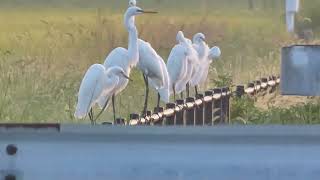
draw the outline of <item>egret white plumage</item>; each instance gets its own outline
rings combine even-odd
[[[74,116],[79,119],[85,118],[88,114],[92,124],[95,124],[95,121],[93,117],[93,112],[92,107],[97,103],[100,96],[105,95],[111,95],[119,81],[120,78],[124,78],[129,79],[129,78],[125,73],[123,69],[119,67],[112,67],[106,70],[104,66],[100,64],[94,64],[88,69],[81,83],[78,96],[78,101],[76,109]]]
[[[145,101],[143,112],[144,116],[147,110],[148,99],[149,89],[149,83],[150,81],[150,85],[158,91],[158,95],[157,108],[159,108],[159,103],[160,99],[168,104],[169,100],[169,77],[166,65],[165,65],[164,61],[156,52],[151,46],[150,44],[140,39],[139,40],[138,42],[139,46],[139,61],[137,65],[137,67],[143,74],[143,76],[146,88]]]
[[[193,46],[198,53],[199,62],[200,62],[195,69],[194,73],[193,73],[190,81],[190,85],[195,87],[196,96],[198,93],[198,86],[199,86],[201,81],[203,78],[203,73],[204,75],[206,70],[207,72],[209,69],[209,65],[210,63],[208,59],[209,55],[210,48],[209,47],[205,41],[205,35],[202,33],[198,33],[193,36]]]
[[[185,81],[187,74],[188,56],[190,55],[187,47],[183,43],[187,44],[187,42],[185,38],[184,37],[183,32],[179,31],[176,37],[176,40],[180,43],[176,45],[175,45],[171,51],[167,62],[167,69],[169,74],[170,84],[170,93],[173,93],[174,97],[174,101],[176,99],[175,97],[176,93],[178,93],[182,92],[186,85]]]
[[[144,108],[143,109],[143,114],[145,114],[147,110],[148,100],[149,89],[149,85],[158,91],[158,95],[157,108],[159,108],[160,99],[166,103],[168,103],[170,94],[169,93],[169,77],[168,73],[167,68],[164,61],[157,53],[152,47],[149,43],[141,39],[138,40],[139,56],[139,60],[137,66],[138,69],[143,73],[143,77],[145,84],[146,88]],[[129,3],[129,7],[136,6],[136,0],[130,0]]]
[[[187,68],[186,70],[187,72],[185,76],[176,86],[182,89],[177,89],[177,91],[182,92],[181,94],[183,99],[183,91],[186,90],[187,96],[188,98],[189,96],[189,87],[191,79],[196,67],[198,66],[199,62],[198,58],[198,54],[196,50],[194,48],[190,39],[184,37],[185,41],[180,42],[181,45],[185,46],[188,52],[187,62]]]
[[[129,0],[129,7],[136,6],[137,3],[136,0]]]
[[[125,13],[124,18],[125,26],[129,34],[128,50],[124,48],[120,47],[113,50],[107,57],[104,63],[106,69],[117,66],[122,68],[128,77],[132,68],[136,66],[139,60],[138,39],[138,34],[137,29],[135,25],[135,16],[146,13],[156,13],[158,12],[148,11],[143,10],[140,8],[135,6],[133,7],[129,7]],[[116,119],[115,114],[115,96],[119,93],[124,90],[128,83],[128,79],[124,78],[120,78],[119,81],[111,95],[101,96],[98,102],[103,112],[108,105],[110,97],[112,98],[112,104],[113,108],[114,120]]]
[[[213,61],[214,60],[218,59],[221,55],[221,51],[219,47],[215,46],[211,48],[209,52],[208,59],[208,63],[204,68],[203,72],[201,76],[200,84],[204,84],[206,81],[208,76],[209,70],[210,65]]]

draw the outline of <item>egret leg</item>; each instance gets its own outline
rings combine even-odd
[[[108,98],[104,105],[102,109],[96,117],[94,121],[96,122],[97,120],[105,110],[109,102],[109,99],[111,98]]]
[[[115,95],[112,95],[112,101],[113,111],[114,121],[114,125],[116,122],[116,116],[115,103]]]
[[[187,95],[185,96],[190,97],[190,95],[189,91],[190,93],[189,88],[189,83],[187,83],[186,86],[186,91]]]
[[[160,106],[160,94],[158,93],[157,108],[158,110]]]
[[[145,100],[143,109],[142,113],[144,117],[145,116],[147,111],[148,101],[149,90],[148,81],[148,77],[143,74],[143,76],[145,84],[146,89],[145,90]]]
[[[176,97],[175,86],[173,86],[173,91],[174,97],[174,101],[176,101]]]
[[[195,86],[195,94],[197,97],[198,93],[198,86]]]
[[[91,125],[95,125],[96,123],[93,117],[94,117],[93,110],[92,108],[91,108],[88,114],[89,116],[90,122],[91,120]]]

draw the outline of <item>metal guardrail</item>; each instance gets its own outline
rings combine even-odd
[[[217,88],[206,91],[204,95],[199,93],[197,97],[189,97],[184,100],[178,100],[174,103],[168,103],[165,108],[161,107],[159,109],[155,108],[154,112],[148,111],[146,117],[140,117],[140,115],[136,113],[130,114],[130,120],[126,123],[124,119],[117,119],[116,125],[128,125],[132,126],[143,125],[186,125],[184,126],[193,125],[200,126],[222,124],[228,124],[230,120],[230,98],[234,96],[239,97],[246,95],[251,96],[255,96],[263,92],[265,93],[269,91],[271,94],[275,90],[280,83],[280,77],[272,76],[260,79],[248,84],[246,88],[242,85],[237,85],[235,91],[232,91],[229,87]]]
[[[131,127],[103,126],[61,125],[58,132],[56,128],[42,126],[35,127],[0,127],[0,180],[67,180],[71,179],[82,180],[93,179],[97,180],[112,179],[123,180],[128,179],[132,180],[147,179],[161,180],[165,179],[172,180],[217,179],[221,180],[234,179],[254,179],[265,180],[276,179],[287,180],[318,179],[320,175],[320,126],[230,126],[208,127],[159,127],[155,126],[149,127]]]

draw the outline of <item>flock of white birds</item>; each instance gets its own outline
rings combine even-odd
[[[146,87],[145,102],[143,112],[145,114],[147,109],[149,86],[153,87],[158,93],[158,98],[157,107],[159,107],[160,100],[168,104],[171,94],[175,99],[176,94],[187,90],[187,96],[189,96],[189,86],[195,87],[196,95],[198,92],[197,87],[206,81],[208,75],[209,67],[213,59],[220,57],[221,53],[219,47],[209,48],[205,41],[205,35],[202,33],[195,34],[192,40],[186,38],[181,30],[178,32],[176,37],[177,43],[172,49],[166,64],[164,60],[159,56],[149,43],[138,38],[138,32],[135,23],[135,16],[150,13],[158,13],[151,11],[146,11],[136,6],[136,0],[130,0],[128,8],[124,16],[124,24],[129,34],[128,49],[120,47],[116,48],[106,58],[104,64],[94,64],[88,69],[81,83],[78,95],[78,102],[74,116],[79,119],[83,119],[88,115],[92,124],[95,124],[97,119],[109,105],[111,99],[112,102],[114,120],[116,119],[115,104],[115,96],[125,89],[130,80],[130,71],[136,67],[142,72]],[[97,104],[102,110],[95,118],[92,109]]]

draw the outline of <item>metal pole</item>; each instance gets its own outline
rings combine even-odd
[[[236,88],[236,97],[241,98],[245,93],[245,87],[242,85],[238,85]]]
[[[221,101],[222,97],[220,99],[216,100],[214,100],[213,111],[214,113],[213,120],[212,124],[215,125],[219,124],[221,123],[222,109],[221,107],[222,105]],[[215,88],[214,90],[214,94],[221,94],[221,92],[222,92],[220,88]]]
[[[187,125],[194,125],[195,121],[194,122],[195,118],[195,108],[194,106],[191,108],[186,108],[185,119],[186,126]],[[189,97],[186,99],[186,103],[194,103],[195,99],[193,97]]]
[[[213,107],[213,100],[212,100],[208,102],[204,102],[204,125],[212,125],[213,115],[213,111],[212,113]],[[213,91],[206,91],[205,94],[205,96],[209,96],[212,97],[213,95]]]
[[[128,119],[133,120],[137,120],[137,122],[140,118],[140,115],[135,113],[131,114],[130,113],[130,118]],[[128,124],[129,124],[129,123],[128,122]]]
[[[156,113],[161,113],[165,110],[164,109],[163,107],[159,107],[159,110],[156,106],[154,109],[155,114]],[[160,120],[154,122],[153,124],[156,125],[163,125],[163,118],[158,119]]]
[[[182,111],[176,112],[175,125],[184,125],[184,109],[180,110]],[[178,106],[183,106],[185,103],[185,101],[183,100],[176,100],[177,107]]]
[[[201,127],[204,123],[204,102],[200,105],[196,105],[195,110],[195,125],[201,125]],[[196,99],[197,97],[197,101],[199,99],[203,100],[204,96],[203,94],[197,94]]]
[[[168,125],[174,125],[175,121],[176,113],[172,114],[174,115],[168,116],[166,118],[165,124]],[[176,105],[173,103],[169,103],[167,104],[166,105],[166,109],[171,109],[175,110]]]
[[[114,125],[125,125],[125,120],[122,118],[117,118],[116,120],[116,124]]]
[[[231,95],[230,91],[229,93],[230,89],[228,86],[226,89],[227,90],[226,94],[227,92],[226,99],[226,120],[228,124],[232,123],[230,121],[230,111],[231,113],[230,109],[231,111],[230,106],[230,101]]]
[[[221,117],[220,121],[221,119],[221,123],[226,124],[227,122],[227,106],[228,102],[227,95],[227,89],[228,88],[224,87],[222,89],[222,94],[223,94],[221,102],[221,106],[222,112]]]

